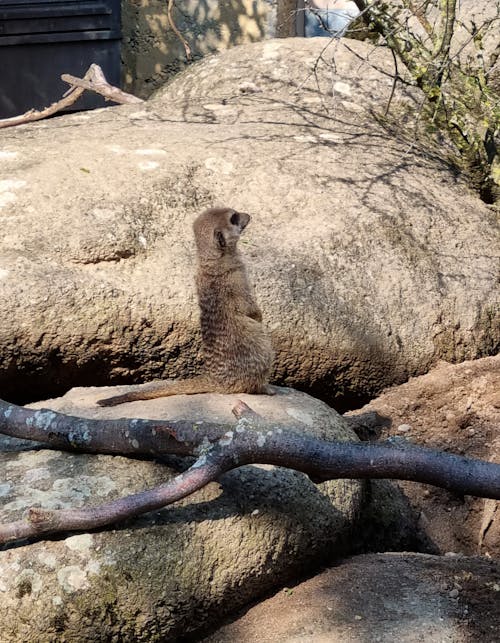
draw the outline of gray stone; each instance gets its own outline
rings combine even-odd
[[[358,481],[332,481],[316,486],[302,473],[269,466],[247,466],[227,474],[174,506],[99,532],[67,535],[61,539],[40,541],[0,551],[0,640],[4,643],[36,641],[169,641],[217,621],[225,614],[299,574],[349,550],[349,537],[361,508],[363,484]],[[173,469],[159,463],[120,457],[67,454],[49,450],[15,451],[12,438],[6,451],[0,438],[0,468],[4,472],[0,486],[0,522],[18,520],[26,509],[34,505],[52,509],[93,505],[158,485],[176,475]],[[265,417],[330,440],[356,440],[344,419],[324,404],[302,393],[282,389],[274,397],[218,395],[179,396],[107,409],[96,408],[95,401],[110,390],[75,389],[59,400],[50,400],[34,405],[88,417],[141,417],[236,422],[230,411],[239,396]]]

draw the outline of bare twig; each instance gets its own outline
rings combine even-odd
[[[39,508],[32,508],[28,510],[24,519],[0,526],[0,544],[21,539],[65,531],[87,530],[102,527],[152,511],[165,507],[193,493],[218,477],[224,472],[223,461],[219,463],[216,456],[212,455],[209,460],[205,457],[199,459],[189,469],[170,481],[155,488],[94,507],[64,510],[46,510]]]
[[[175,4],[175,0],[168,0],[167,9],[167,18],[170,26],[182,44],[184,48],[186,55],[187,60],[190,61],[192,60],[192,54],[191,49],[187,41],[180,32],[176,25],[172,15]]]
[[[338,443],[321,440],[299,432],[297,428],[269,423],[241,401],[232,409],[239,422],[235,425],[222,425],[205,422],[194,425],[187,421],[170,422],[139,419],[96,420],[73,417],[45,409],[31,410],[0,401],[0,433],[41,442],[52,448],[103,453],[115,453],[156,456],[164,454],[193,455],[199,458],[190,469],[164,485],[99,506],[78,510],[47,511],[39,508],[29,510],[26,519],[0,526],[0,542],[69,530],[97,528],[165,506],[192,493],[225,472],[243,465],[255,463],[276,465],[294,469],[307,474],[316,481],[344,478],[392,478],[418,481],[446,488],[456,493],[500,499],[500,465],[410,445],[400,447],[387,443]]]
[[[21,115],[5,119],[0,119],[0,128],[5,128],[36,121],[46,118],[70,106],[78,100],[85,90],[82,88],[76,88],[59,101],[42,110],[38,110],[32,109]]]
[[[78,78],[68,74],[62,74],[61,79],[72,86],[89,90],[102,95],[107,100],[122,104],[137,104],[145,101],[131,94],[125,92],[114,86],[110,85],[107,81],[101,68],[97,64],[92,64],[83,79]]]
[[[61,76],[62,80],[72,85],[60,100],[41,110],[32,109],[21,115],[5,119],[0,119],[0,128],[4,128],[41,120],[59,112],[75,103],[85,90],[93,91],[102,95],[107,99],[111,100],[118,103],[142,103],[143,100],[128,93],[124,92],[108,83],[100,67],[96,64],[92,64],[87,71],[82,79],[65,74]]]
[[[391,48],[391,53],[393,58],[394,66],[394,72],[390,95],[389,96],[384,113],[384,117],[388,115],[395,91],[397,82],[399,77],[397,56]]]
[[[36,121],[46,118],[74,104],[84,92],[84,88],[75,88],[68,93],[60,100],[41,110],[32,109],[21,115],[5,119],[0,119],[0,128],[5,128]]]

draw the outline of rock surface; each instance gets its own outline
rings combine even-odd
[[[204,639],[204,643],[232,643],[239,640],[248,643],[327,643],[339,641],[353,643],[466,643],[477,641],[484,643],[497,643],[500,624],[500,562],[481,558],[451,557],[437,557],[418,554],[378,554],[361,556],[347,560],[317,576],[290,589],[286,589],[249,610],[237,620]]]
[[[429,373],[386,391],[371,403],[349,415],[353,427],[362,439],[386,439],[391,437],[439,449],[500,463],[500,355],[457,365],[441,363]],[[488,499],[461,497],[429,485],[418,485],[402,481],[397,483],[410,500],[414,509],[420,516],[419,526],[427,535],[438,552],[457,552],[470,555],[479,553],[500,559],[500,502]]]
[[[495,555],[496,503],[457,499],[430,487],[424,498],[441,498],[433,514],[410,492],[423,486],[403,484],[422,520],[416,526],[406,503],[385,480],[365,485],[352,481],[329,482],[316,487],[304,475],[277,468],[253,466],[230,473],[175,506],[109,530],[11,548],[0,552],[0,607],[9,618],[0,620],[1,641],[27,641],[170,640],[216,624],[222,617],[277,586],[283,586],[339,554],[370,548],[405,548],[423,545],[417,536],[411,543],[411,530],[428,532],[437,551],[445,544],[467,543],[474,552],[475,543],[469,537],[481,522],[483,552]],[[499,617],[498,588],[500,579],[497,562],[461,558],[422,558],[409,554],[399,557],[359,557],[310,582],[303,594],[300,587],[281,596],[300,598],[301,615],[297,617],[295,603],[267,602],[249,612],[242,622],[218,633],[213,641],[233,640],[237,630],[243,640],[310,641],[344,640],[417,641],[427,627],[426,641],[494,641]],[[450,433],[451,439],[422,430],[437,421],[432,409],[458,410],[468,391],[466,406],[475,410],[474,426],[482,428],[478,440],[494,457],[498,425],[488,413],[495,413],[500,356],[454,366],[443,364],[427,375],[389,391],[355,415],[341,417],[324,404],[298,392],[280,389],[275,397],[227,395],[179,396],[103,409],[94,406],[97,399],[126,389],[74,389],[61,399],[32,404],[86,417],[135,417],[168,418],[186,417],[224,422],[232,422],[231,409],[238,397],[272,421],[292,424],[327,439],[355,439],[348,426],[355,427],[363,437],[397,421],[398,435],[417,434],[421,444],[445,439],[445,446],[456,452],[465,441],[460,432]],[[164,465],[119,457],[74,455],[44,450],[29,450],[30,443],[0,437],[0,466],[5,473],[0,486],[0,521],[16,520],[28,506],[61,507],[90,505],[158,484],[176,473]],[[398,405],[416,414],[414,399],[422,405],[429,419],[398,415]],[[463,511],[475,502],[478,508],[475,515]],[[379,638],[365,638],[370,628]],[[441,541],[440,526],[448,524]],[[409,632],[401,638],[402,622]],[[375,423],[385,411],[385,422]],[[455,568],[448,560],[461,562]]]
[[[27,544],[0,551],[0,640],[4,643],[40,641],[164,641],[183,636],[202,626],[213,624],[230,611],[316,566],[319,562],[349,551],[349,537],[360,511],[363,485],[356,481],[337,481],[314,485],[307,476],[294,471],[266,466],[248,466],[229,473],[174,506],[108,530]],[[4,473],[0,485],[0,522],[16,521],[29,506],[52,508],[79,507],[96,504],[163,483],[176,473],[162,464],[119,457],[66,454],[47,450],[26,450],[26,444],[0,438],[0,467]],[[302,429],[332,440],[356,439],[345,420],[323,403],[298,392],[282,391],[273,397],[206,395],[191,397],[181,396],[105,409],[95,407],[94,401],[111,391],[75,389],[59,400],[51,400],[37,405],[84,416],[175,418],[182,408],[182,417],[196,421],[201,417],[208,420],[235,423],[230,410],[239,396],[260,413],[280,422],[300,424]]]
[[[392,58],[364,43],[344,41],[327,50],[313,72],[325,42],[314,39],[285,39],[238,47],[193,66],[143,106],[126,106],[68,116],[4,131],[0,147],[0,295],[0,385],[3,397],[13,401],[35,400],[61,394],[76,385],[95,385],[187,376],[199,370],[199,333],[193,281],[194,250],[190,225],[198,212],[208,206],[225,203],[254,215],[242,246],[276,349],[274,382],[305,390],[343,409],[371,398],[381,388],[427,370],[438,359],[461,360],[493,353],[500,343],[497,300],[498,224],[493,212],[465,188],[438,155],[420,150],[401,134],[390,134],[372,115],[384,111],[393,83],[382,71],[392,68]],[[415,98],[398,86],[391,107],[404,124],[408,106]],[[369,52],[372,66],[359,60]]]
[[[121,50],[122,57],[123,89],[145,99],[169,78],[186,66],[186,52],[179,38],[169,26],[164,4],[161,0],[124,0],[122,7],[122,30],[123,38]],[[255,0],[250,3],[221,2],[217,0],[206,0],[202,3],[189,1],[174,7],[172,17],[189,46],[194,60],[210,53],[216,52],[238,44],[260,40],[274,34],[276,23],[276,5],[279,0]]]

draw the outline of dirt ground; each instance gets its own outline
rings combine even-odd
[[[250,609],[236,620],[204,639],[203,643],[441,643],[498,643],[500,628],[500,563],[489,559],[454,556],[433,556],[422,554],[394,554],[364,554],[343,561],[319,575],[294,587],[284,589]]]
[[[500,355],[454,365],[443,362],[426,375],[412,379],[404,384],[390,389],[361,409],[347,414],[360,438],[366,440],[396,439],[481,459],[500,462]],[[408,482],[398,482],[420,517],[420,526],[441,553],[454,552],[470,555],[478,554],[500,558],[500,511],[498,502],[468,497],[460,497],[432,486]]]

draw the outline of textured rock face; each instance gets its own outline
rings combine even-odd
[[[74,535],[60,540],[38,542],[0,551],[0,641],[7,643],[25,641],[169,641],[212,622],[277,585],[283,584],[324,560],[348,551],[349,536],[360,511],[363,486],[359,481],[333,481],[316,486],[304,474],[267,466],[247,466],[228,474],[174,506],[103,532]],[[0,522],[18,519],[26,508],[35,505],[51,508],[80,507],[96,504],[160,484],[176,474],[165,465],[120,457],[76,455],[44,450],[28,450],[30,445],[11,439],[0,438],[0,469],[5,473],[0,484]],[[51,400],[35,405],[89,417],[132,417],[204,419],[235,424],[230,412],[238,396],[272,421],[300,425],[302,429],[331,440],[356,439],[345,420],[323,403],[300,393],[281,389],[274,397],[207,395],[192,397],[180,396],[103,410],[96,407],[94,401],[110,392],[97,389],[76,389],[60,400]]]
[[[173,8],[173,18],[189,45],[194,59],[241,44],[253,42],[271,37],[293,36],[304,33],[303,0],[255,0],[235,3],[222,0],[204,0],[203,4],[196,0],[185,0]],[[186,52],[180,40],[168,25],[165,7],[161,0],[125,0],[122,4],[122,28],[123,32],[122,51],[124,89],[145,98],[186,65]],[[496,4],[485,0],[460,0],[457,7],[460,25],[455,25],[455,35],[452,42],[453,53],[475,54],[469,31],[472,23],[480,27],[496,16]],[[494,21],[488,30],[482,30],[483,44],[487,55],[494,50],[497,44],[496,25]],[[359,35],[361,25],[356,25],[354,31]],[[410,27],[419,31],[415,20]],[[436,19],[436,14],[430,14],[432,24]],[[422,29],[421,36],[425,38],[427,33]]]
[[[249,271],[276,348],[274,381],[312,392],[341,408],[371,397],[383,387],[424,371],[437,359],[461,360],[495,352],[500,338],[496,277],[498,262],[498,226],[492,211],[471,194],[436,156],[419,151],[399,135],[390,136],[367,110],[384,111],[391,89],[391,78],[359,60],[342,42],[322,55],[327,62],[333,53],[336,67],[322,61],[313,72],[324,42],[314,39],[286,39],[238,47],[195,65],[141,108],[129,106],[64,117],[3,132],[1,145],[0,212],[2,227],[0,242],[0,387],[7,400],[33,400],[62,393],[72,386],[188,376],[199,369],[199,332],[193,281],[194,257],[191,223],[200,210],[211,205],[231,205],[254,216],[242,244]],[[402,95],[399,86],[391,107],[403,116],[412,96]],[[374,51],[369,60],[381,70],[393,64],[382,51]],[[347,43],[359,55],[369,51],[363,42]]]
[[[185,0],[173,8],[172,16],[190,47],[193,59],[238,45],[274,36],[286,30],[287,36],[293,21],[291,5],[284,12],[276,0],[256,0],[235,3],[222,0],[205,0],[201,3],[196,0]],[[125,0],[122,4],[122,21],[123,37],[122,50],[124,89],[145,98],[186,65],[186,52],[180,40],[168,24],[166,8],[161,0]],[[288,25],[281,25],[285,19]]]

